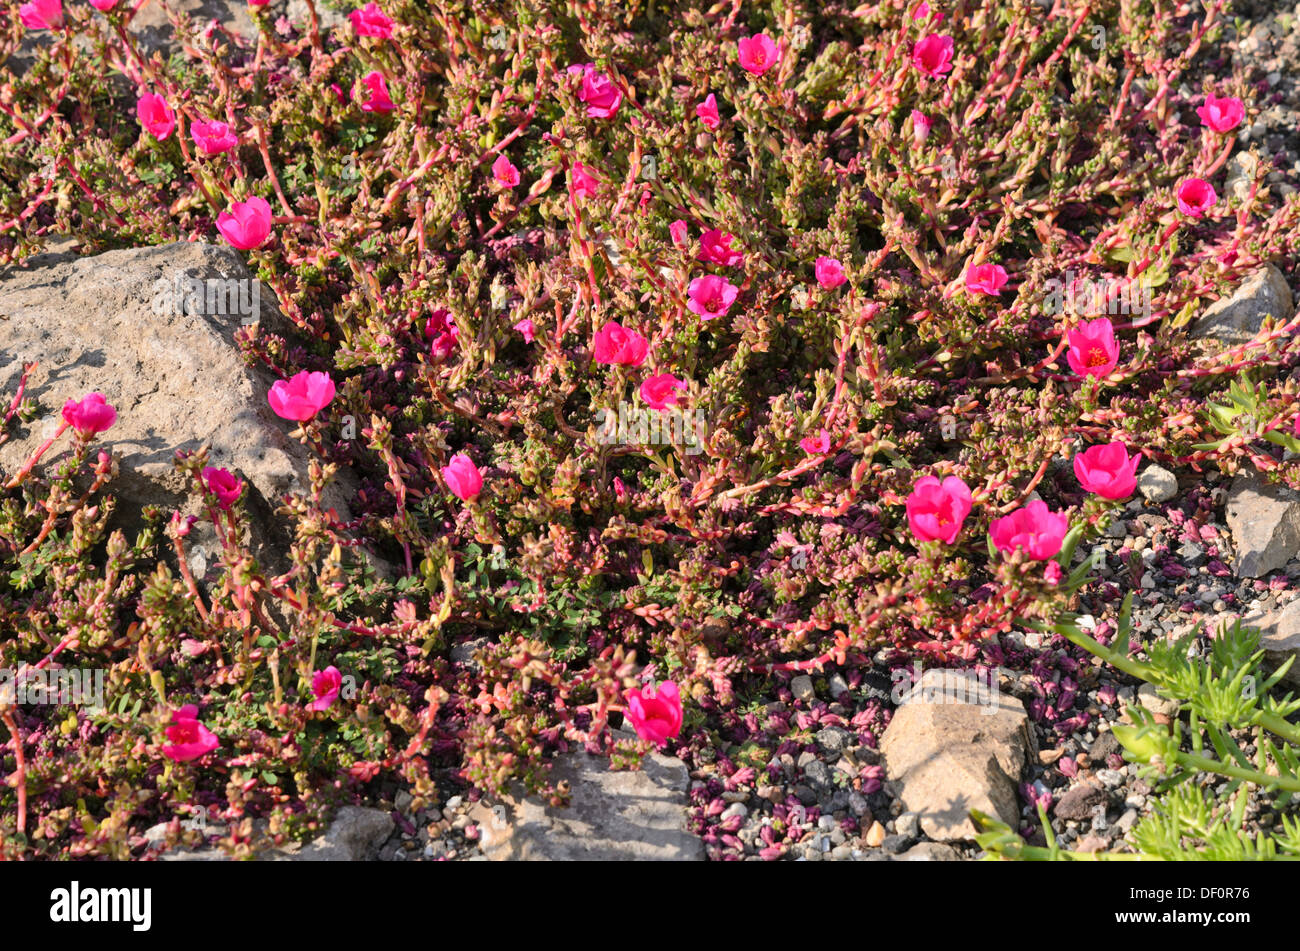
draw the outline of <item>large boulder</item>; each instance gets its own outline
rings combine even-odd
[[[0,473],[13,474],[55,426],[64,402],[100,391],[118,411],[118,422],[95,442],[120,460],[120,475],[106,489],[119,499],[113,526],[130,529],[145,504],[197,515],[201,507],[173,463],[175,451],[210,446],[210,464],[230,469],[245,480],[255,554],[274,565],[288,538],[272,514],[285,492],[308,492],[307,449],[288,436],[296,425],[275,417],[266,399],[273,376],[245,364],[233,336],[243,323],[261,319],[283,330],[272,292],[251,278],[239,254],[232,249],[199,243],[181,243],[88,256],[47,255],[0,275],[0,314],[5,316],[0,347],[0,400],[7,402],[15,391],[25,362],[39,362],[28,380],[26,396],[38,402],[42,415],[28,424],[11,421],[12,439],[0,445]],[[349,485],[338,481],[328,489],[326,503],[348,518]],[[216,546],[197,533],[191,546],[215,562]],[[44,467],[56,459],[72,436],[66,433],[41,460]]]
[[[1019,817],[1017,786],[1028,755],[1035,748],[1023,703],[964,672],[935,669],[926,672],[895,713],[880,742],[888,780],[898,785],[900,798],[908,811],[919,813],[922,831],[931,839],[944,842],[972,839],[978,833],[968,814],[975,809],[1015,826]]]

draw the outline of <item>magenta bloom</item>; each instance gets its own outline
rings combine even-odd
[[[492,166],[493,176],[497,183],[508,188],[512,188],[518,185],[520,181],[520,172],[505,155],[501,153]]]
[[[676,246],[683,247],[688,243],[688,228],[687,224],[684,220],[678,219],[670,224],[669,229],[671,239]]]
[[[425,336],[431,343],[430,355],[435,360],[445,360],[455,349],[459,333],[459,329],[451,315],[450,311],[441,308],[436,310],[430,315],[425,328]]]
[[[449,460],[448,465],[439,470],[452,493],[464,501],[471,502],[477,498],[483,486],[483,479],[479,470],[467,454],[458,453]]]
[[[215,120],[211,121],[198,120],[191,124],[191,136],[198,147],[204,154],[211,155],[226,152],[238,145],[238,138],[231,130],[227,123]]]
[[[361,102],[360,107],[363,111],[370,112],[386,113],[395,110],[395,105],[391,99],[386,82],[382,74],[377,71],[372,71],[361,78],[361,84],[365,90],[366,96],[365,100]]]
[[[1118,363],[1119,347],[1111,322],[1108,317],[1100,317],[1083,323],[1067,332],[1068,347],[1067,362],[1073,371],[1081,376],[1105,377],[1113,371]]]
[[[91,6],[101,12],[106,12],[112,9],[119,0],[89,0]]]
[[[1023,548],[1034,560],[1045,560],[1057,554],[1068,529],[1068,520],[1065,515],[1051,512],[1044,501],[1034,501],[1004,517],[993,520],[990,526],[989,533],[994,545],[1005,555],[1010,556],[1018,548]]]
[[[986,263],[970,267],[966,274],[966,286],[969,291],[994,296],[999,295],[1002,287],[1007,283],[1008,277],[1006,270],[999,264]]]
[[[609,77],[593,69],[584,69],[582,82],[578,94],[579,100],[586,104],[588,117],[597,118],[610,118],[618,111],[624,94]]]
[[[356,35],[382,38],[386,39],[391,37],[394,25],[394,21],[384,13],[375,2],[370,2],[360,9],[352,11],[348,16]]]
[[[942,482],[935,476],[925,476],[918,480],[906,501],[906,509],[909,526],[914,536],[921,541],[942,541],[946,544],[952,544],[958,535],[966,518],[972,507],[972,493],[962,479],[952,476],[946,477]]]
[[[649,352],[649,341],[636,331],[625,328],[613,321],[607,321],[595,334],[593,342],[594,359],[599,363],[638,366],[644,362]]]
[[[709,275],[691,280],[688,290],[688,309],[705,320],[710,320],[725,314],[738,295],[739,289],[720,276]]]
[[[575,162],[571,174],[572,179],[571,190],[574,197],[592,198],[596,196],[599,180],[591,171],[590,167],[586,166],[581,162]]]
[[[217,229],[232,247],[242,250],[250,250],[261,246],[266,240],[270,231],[272,214],[270,206],[265,199],[255,196],[244,202],[233,202],[229,211],[220,213],[217,218],[216,225]]]
[[[1106,445],[1093,446],[1075,456],[1073,462],[1074,471],[1082,487],[1086,490],[1107,499],[1116,500],[1128,498],[1137,487],[1135,473],[1141,457],[1137,452],[1130,458],[1123,443],[1113,442]]]
[[[1201,218],[1217,202],[1217,194],[1211,185],[1203,179],[1192,177],[1180,182],[1176,194],[1178,207],[1184,214],[1194,218]]]
[[[137,103],[137,117],[142,127],[158,141],[166,140],[175,127],[175,119],[173,111],[161,95],[146,93],[141,96]]]
[[[835,258],[821,256],[816,259],[815,266],[815,273],[817,281],[822,288],[832,289],[844,283],[847,279],[841,263]]]
[[[939,34],[930,34],[917,42],[914,47],[912,58],[913,65],[924,74],[935,78],[940,77],[950,71],[954,52],[954,39],[950,36]]]
[[[831,444],[831,438],[829,433],[825,429],[821,429],[816,437],[805,437],[801,439],[799,445],[806,452],[811,455],[820,455],[829,452]]]
[[[90,392],[81,401],[68,400],[62,410],[62,419],[84,439],[107,430],[116,422],[117,416],[115,408],[106,402],[105,396],[97,392]]]
[[[739,39],[738,44],[739,61],[742,68],[756,76],[760,76],[777,63],[780,57],[779,48],[764,32],[751,37]]]
[[[718,229],[711,229],[702,233],[700,239],[699,260],[725,266],[734,266],[740,264],[743,260],[743,254],[739,251],[733,250],[730,246],[734,236],[730,233],[725,233]]]
[[[1211,94],[1206,97],[1204,104],[1197,109],[1197,113],[1204,125],[1215,132],[1224,133],[1235,129],[1244,119],[1244,105],[1241,100],[1235,97],[1217,98]]]
[[[677,406],[677,390],[686,390],[686,383],[669,373],[648,377],[642,384],[639,391],[644,402],[653,409],[662,410],[669,406]]]
[[[224,511],[229,510],[233,504],[242,494],[243,482],[232,473],[224,468],[205,467],[202,472],[203,479],[209,491],[217,497],[219,507]]]
[[[326,372],[310,372],[303,370],[286,380],[275,381],[268,394],[268,400],[274,412],[282,418],[293,421],[303,422],[310,419],[333,400],[336,392],[335,384]]]
[[[191,704],[173,712],[171,725],[166,728],[165,735],[169,743],[161,748],[163,755],[176,762],[183,762],[199,758],[219,746],[219,739],[197,719],[198,707]]]
[[[21,21],[24,26],[31,30],[56,29],[63,25],[63,19],[62,0],[30,0],[30,2],[22,4],[18,8]]]
[[[523,337],[526,344],[531,344],[535,338],[535,328],[530,318],[525,318],[513,325],[514,329],[519,331]]]
[[[624,715],[641,739],[663,746],[668,739],[679,735],[683,719],[682,703],[677,685],[672,681],[665,681],[657,690],[651,685],[646,685],[642,690],[630,689],[624,694],[627,705]]]
[[[713,131],[719,128],[720,120],[715,95],[710,93],[703,102],[696,106],[696,114],[707,129]]]
[[[912,110],[911,114],[914,142],[918,145],[927,140],[932,128],[932,120],[922,113],[916,110]]]
[[[311,686],[315,699],[308,705],[308,709],[319,712],[328,709],[336,701],[342,686],[342,677],[340,671],[332,665],[322,670],[314,673],[312,679]]]

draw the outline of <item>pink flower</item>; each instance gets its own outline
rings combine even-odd
[[[204,154],[211,155],[226,152],[238,145],[238,138],[231,130],[227,123],[215,120],[211,121],[196,120],[191,126],[191,135],[195,143]]]
[[[730,245],[734,237],[731,233],[725,233],[718,229],[711,229],[702,233],[700,239],[699,260],[725,266],[732,266],[740,264],[743,260],[743,254],[739,251],[731,249]]]
[[[143,128],[156,139],[160,141],[165,140],[171,133],[176,125],[173,111],[161,95],[147,93],[140,96],[137,105],[137,118]]]
[[[1204,125],[1215,132],[1224,133],[1235,129],[1244,119],[1244,106],[1241,100],[1235,97],[1217,98],[1212,94],[1206,96],[1204,104],[1197,109],[1197,113]]]
[[[821,256],[816,259],[815,266],[815,275],[820,286],[827,289],[832,289],[844,283],[847,279],[841,264],[837,259]]]
[[[811,455],[820,455],[829,452],[831,444],[830,434],[826,430],[821,429],[816,437],[805,437],[801,439],[799,445],[806,452]]]
[[[115,6],[118,0],[89,0],[92,7],[101,12],[107,12]]]
[[[311,688],[316,699],[308,705],[308,709],[319,712],[327,709],[336,701],[342,686],[342,677],[340,671],[332,665],[323,670],[315,672],[312,677]]]
[[[1074,470],[1082,488],[1109,500],[1117,500],[1129,497],[1137,487],[1135,473],[1141,457],[1140,453],[1136,453],[1130,458],[1123,443],[1113,442],[1106,445],[1095,445],[1076,455],[1073,461]]]
[[[1194,218],[1201,218],[1217,201],[1217,195],[1211,185],[1203,179],[1192,177],[1181,182],[1177,189],[1177,205],[1184,214]]]
[[[335,384],[326,372],[310,372],[303,370],[286,380],[275,381],[268,394],[268,402],[275,413],[286,420],[302,422],[310,419],[333,400],[336,392]]]
[[[1293,425],[1293,434],[1300,437],[1300,417],[1298,417]]]
[[[779,61],[780,55],[776,44],[764,32],[751,37],[739,39],[738,44],[739,61],[742,68],[756,76],[762,75]]]
[[[217,218],[216,227],[229,244],[240,250],[250,250],[261,246],[266,240],[270,232],[272,214],[270,206],[265,199],[254,196],[243,202],[233,202],[229,211],[220,213]]]
[[[645,360],[649,351],[649,341],[636,331],[625,328],[613,321],[607,321],[595,334],[593,342],[593,352],[595,361],[602,364],[615,364],[629,366],[640,366]]]
[[[448,310],[439,308],[433,312],[426,323],[425,332],[426,339],[431,341],[431,357],[439,361],[444,360],[454,351],[459,333],[458,327]]]
[[[523,337],[526,344],[531,344],[535,338],[535,328],[530,318],[525,318],[513,325],[514,329],[518,330]]]
[[[1064,574],[1058,562],[1054,560],[1049,560],[1044,570],[1044,578],[1047,583],[1054,586],[1058,585],[1064,576]],[[1050,799],[1050,793],[1048,798]]]
[[[359,105],[363,111],[370,112],[386,113],[395,110],[395,105],[391,99],[386,82],[382,74],[377,71],[372,71],[361,79],[361,85],[366,89],[366,99]]]
[[[477,498],[483,486],[483,479],[479,470],[467,454],[458,453],[449,460],[448,465],[439,470],[452,493],[464,501],[471,502]]]
[[[930,15],[930,9],[927,2],[922,2],[914,12],[912,18],[914,20],[924,19]]]
[[[669,229],[671,239],[676,247],[683,247],[687,245],[688,241],[688,228],[687,224],[684,220],[678,219],[670,224]]]
[[[916,110],[912,110],[911,114],[914,142],[918,145],[927,140],[932,128],[932,120],[922,113]]]
[[[707,129],[713,131],[719,128],[720,120],[715,95],[710,93],[703,102],[696,106],[696,114]]]
[[[63,17],[62,0],[30,0],[30,2],[22,4],[18,8],[21,21],[24,26],[31,30],[56,29],[63,25]]]
[[[677,390],[686,390],[686,382],[675,378],[671,373],[665,373],[647,378],[642,384],[639,391],[644,402],[653,409],[662,410],[669,406],[677,405]]]
[[[580,162],[575,162],[571,175],[572,181],[571,190],[574,197],[592,198],[596,196],[599,182],[589,167]]]
[[[115,408],[109,404],[101,393],[91,392],[80,401],[68,400],[62,409],[62,419],[81,436],[87,438],[107,430],[115,424],[117,417]]]
[[[242,494],[243,482],[232,473],[224,468],[205,467],[202,472],[203,479],[209,491],[217,497],[219,507],[224,511],[229,510],[233,504]]]
[[[370,2],[360,9],[352,11],[348,16],[356,35],[382,38],[386,39],[391,37],[394,25],[394,21],[381,10],[376,3]]]
[[[610,118],[618,111],[624,94],[609,77],[592,69],[585,69],[578,98],[587,105],[587,116],[595,118]]]
[[[520,181],[519,170],[511,162],[505,154],[500,154],[491,167],[495,181],[504,187],[512,188],[518,185]]]
[[[1118,363],[1119,347],[1111,322],[1108,317],[1100,317],[1083,323],[1067,332],[1068,349],[1067,362],[1077,375],[1105,377],[1113,371]]]
[[[171,723],[164,731],[169,744],[162,747],[162,754],[175,762],[184,762],[201,757],[219,746],[219,739],[197,719],[198,707],[191,704],[173,712]]]
[[[952,37],[940,34],[930,34],[917,42],[913,48],[912,62],[915,67],[926,75],[937,78],[950,71],[954,52],[954,41]]]
[[[1000,265],[989,263],[971,266],[966,273],[966,286],[969,291],[994,296],[999,295],[1002,287],[1007,283],[1008,277],[1006,270]]]
[[[962,479],[952,476],[946,477],[942,482],[935,476],[925,476],[918,480],[906,501],[908,523],[913,535],[920,541],[942,541],[947,544],[952,544],[958,535],[966,518],[972,507],[972,493]]]
[[[994,545],[1005,555],[1010,556],[1018,548],[1023,548],[1034,560],[1047,560],[1058,553],[1068,528],[1068,520],[1065,515],[1051,512],[1044,501],[1037,500],[991,523],[989,533]]]
[[[672,681],[665,681],[657,690],[651,685],[647,685],[640,691],[630,688],[624,695],[627,705],[624,715],[641,739],[662,746],[670,739],[679,735],[683,719],[682,705],[677,685]]]
[[[688,290],[688,309],[706,321],[724,315],[735,300],[739,289],[720,276],[709,275],[691,280]]]

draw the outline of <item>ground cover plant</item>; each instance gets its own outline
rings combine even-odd
[[[108,530],[118,463],[99,448],[124,408],[93,394],[41,408],[19,387],[5,399],[5,429],[61,411],[60,432],[0,489],[0,662],[25,682],[60,664],[106,670],[106,708],[1,705],[0,856],[128,858],[141,828],[198,805],[233,824],[227,847],[246,855],[259,818],[275,837],[301,837],[379,777],[399,777],[421,800],[442,780],[497,793],[516,779],[562,802],[545,762],[556,749],[588,747],[627,761],[660,744],[689,759],[721,744],[754,696],[802,671],[865,670],[881,648],[947,665],[987,662],[998,634],[1057,619],[1094,580],[1073,552],[1100,534],[1147,464],[1192,470],[1252,468],[1297,489],[1294,318],[1278,313],[1245,345],[1191,335],[1192,318],[1266,262],[1294,259],[1300,200],[1263,201],[1267,155],[1241,193],[1224,187],[1225,164],[1266,91],[1201,65],[1228,17],[1223,2],[775,3],[369,2],[335,28],[252,4],[256,43],[174,16],[174,50],[148,52],[129,28],[133,2],[34,0],[10,9],[0,41],[0,258],[17,264],[60,235],[87,252],[201,239],[241,249],[288,319],[282,333],[256,323],[238,335],[246,359],[277,374],[269,404],[313,456],[313,490],[281,500],[293,541],[286,570],[274,573],[245,546],[243,480],[196,453],[178,458],[222,543],[220,578],[201,587],[187,569],[190,523],[169,511],[149,510],[138,533]],[[360,479],[348,522],[322,503],[322,488],[345,468]],[[451,648],[473,641],[476,665],[451,664]],[[627,722],[639,739],[615,741],[607,727]],[[394,566],[391,580],[374,570],[362,550]]]

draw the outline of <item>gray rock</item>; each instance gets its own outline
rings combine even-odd
[[[1154,713],[1170,717],[1177,716],[1181,705],[1178,700],[1166,698],[1159,695],[1155,687],[1149,683],[1143,683],[1139,688],[1137,698],[1141,706]]]
[[[1245,578],[1259,578],[1284,566],[1300,549],[1300,502],[1295,493],[1281,486],[1267,484],[1255,471],[1242,471],[1233,481],[1226,506],[1226,521],[1233,540],[1235,574]]]
[[[895,821],[895,828],[898,834],[913,838],[919,837],[920,831],[920,826],[918,813],[906,812],[899,815]]]
[[[1228,345],[1237,345],[1249,341],[1261,328],[1264,317],[1271,315],[1278,323],[1290,319],[1294,312],[1291,292],[1283,275],[1274,265],[1270,264],[1252,274],[1230,298],[1223,299],[1210,306],[1189,331],[1192,337],[1210,337]]]
[[[341,808],[324,835],[303,846],[300,850],[282,855],[273,852],[268,857],[272,860],[303,861],[361,861],[375,858],[379,848],[392,833],[395,825],[390,812],[379,809],[349,806]]]
[[[294,845],[262,851],[256,858],[263,861],[315,861],[348,862],[376,859],[380,848],[393,832],[395,824],[390,813],[380,809],[351,806],[345,806],[339,810],[323,835],[304,845]],[[218,847],[208,846],[200,849],[168,851],[161,856],[162,861],[226,861],[229,857]],[[260,831],[266,832],[264,823]]]
[[[1028,755],[1034,748],[1023,703],[1015,698],[977,686],[977,681],[942,670],[929,670],[895,713],[879,744],[889,781],[898,782],[905,811],[919,813],[921,828],[930,839],[945,841],[973,838],[977,831],[968,815],[973,808],[1014,826],[1019,815],[1016,787]]]
[[[157,505],[199,515],[202,505],[173,464],[175,451],[210,446],[210,465],[226,467],[245,480],[248,538],[258,559],[278,569],[277,553],[287,548],[288,531],[273,514],[285,493],[308,491],[308,451],[289,436],[295,425],[275,417],[266,399],[273,377],[245,364],[233,336],[245,321],[242,305],[227,294],[239,287],[251,312],[255,288],[261,321],[278,332],[284,327],[271,290],[251,280],[241,256],[232,249],[199,243],[178,243],[83,257],[56,255],[0,275],[0,314],[7,315],[0,351],[0,394],[15,392],[24,362],[40,362],[28,381],[27,396],[38,403],[43,415],[26,424],[11,424],[12,438],[0,446],[0,472],[13,473],[26,461],[66,402],[97,390],[118,410],[117,423],[96,439],[95,448],[109,450],[120,463],[120,473],[106,488],[120,503],[109,528],[133,529],[143,505]],[[210,525],[199,523],[190,537],[189,552],[215,563],[218,548]],[[345,471],[327,491],[325,502],[347,519],[351,483]],[[205,281],[195,301],[174,301],[179,280]],[[47,467],[67,449],[71,436],[65,433],[39,463]],[[328,407],[322,416],[333,426]]]
[[[1091,817],[1096,807],[1105,803],[1108,797],[1104,789],[1099,786],[1084,782],[1070,788],[1054,805],[1053,812],[1058,819],[1081,821]]]
[[[1147,465],[1138,475],[1137,484],[1139,490],[1143,497],[1152,502],[1159,503],[1171,500],[1176,496],[1178,488],[1177,480],[1173,473],[1157,465]]]
[[[958,851],[951,846],[942,843],[932,842],[920,842],[896,857],[897,861],[961,861],[962,857]]]
[[[790,686],[791,691],[796,699],[807,702],[813,700],[816,696],[811,677],[807,675],[801,674],[791,679]]]
[[[553,807],[534,797],[520,797],[517,792],[495,809],[480,801],[471,807],[469,815],[480,828],[482,850],[490,860],[703,860],[703,842],[686,830],[688,772],[679,760],[655,753],[646,756],[639,771],[611,771],[608,759],[576,751],[556,757],[550,779],[568,782],[572,793],[569,807]]]
[[[1300,648],[1300,599],[1292,601],[1280,610],[1264,613],[1254,613],[1242,619],[1243,626],[1259,628],[1260,632],[1260,647],[1266,651],[1264,660],[1270,671],[1296,656]],[[1280,684],[1289,688],[1300,690],[1300,661],[1295,661],[1287,671]]]
[[[819,731],[816,735],[817,742],[825,749],[829,751],[838,752],[842,750],[848,745],[851,735],[848,731],[840,727],[828,727]]]

